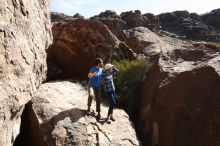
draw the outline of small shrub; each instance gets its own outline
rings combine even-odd
[[[121,71],[114,76],[114,80],[116,91],[116,95],[117,105],[121,107],[127,111],[131,116],[135,110],[136,109],[134,109],[137,103],[137,99],[139,95],[139,91],[141,87],[141,84],[143,80],[144,75],[149,65],[149,61],[143,60],[145,61],[138,61],[134,60],[134,61],[123,60],[119,62],[114,61],[113,64]]]

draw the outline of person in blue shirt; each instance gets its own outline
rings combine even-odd
[[[89,92],[88,101],[88,105],[87,103],[88,107],[87,112],[90,112],[90,108],[92,103],[93,97],[95,97],[96,103],[96,111],[98,114],[97,113],[97,117],[99,120],[101,116],[100,111],[100,102],[101,88],[100,88],[102,76],[103,68],[102,70],[103,62],[101,58],[97,58],[95,61],[95,66],[91,68],[88,74],[89,81],[88,88],[88,94]]]
[[[113,116],[113,108],[114,108],[116,104],[115,95],[115,88],[113,80],[113,75],[114,73],[119,71],[116,67],[111,64],[106,64],[104,70],[105,68],[105,70],[102,75],[103,81],[104,81],[105,91],[107,94],[110,100],[110,104],[107,117],[106,121],[109,125],[111,122],[110,120],[115,121],[115,118]]]

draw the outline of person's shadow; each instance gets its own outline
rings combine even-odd
[[[106,121],[106,118],[101,117],[100,119],[96,116],[94,110],[90,111],[92,112],[87,112],[85,109],[84,112],[85,112],[87,116],[91,116],[95,118],[97,122],[103,125]]]
[[[54,137],[53,139],[52,133],[55,128],[55,127],[59,121],[61,121],[68,117],[70,118],[72,124],[73,123],[77,122],[80,118],[87,116],[91,116],[95,118],[97,122],[103,125],[106,121],[106,118],[102,118],[98,119],[96,116],[94,111],[93,111],[88,115],[87,111],[82,109],[77,108],[73,108],[65,111],[63,111],[54,116],[47,122],[40,125],[42,130],[43,130],[46,135],[49,135],[47,141],[50,142],[55,142]],[[56,145],[53,143],[51,143],[51,145]]]
[[[55,127],[59,121],[61,121],[67,118],[70,118],[71,122],[72,123],[77,122],[80,118],[84,117],[86,113],[85,112],[84,110],[76,108],[74,108],[64,111],[61,112],[54,116],[47,122],[43,123],[40,125],[41,129],[45,135],[48,135],[47,142],[51,145],[55,145],[55,143],[51,143],[49,142],[55,142],[54,138],[52,134],[52,133],[55,128]],[[64,123],[63,127],[64,126],[67,126],[67,129],[69,125],[68,125],[69,123]]]

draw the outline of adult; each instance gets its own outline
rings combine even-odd
[[[98,114],[97,113],[97,117],[99,120],[101,116],[100,111],[101,111],[100,108],[100,102],[101,88],[100,88],[102,76],[103,69],[102,68],[103,64],[103,60],[101,58],[97,58],[95,61],[95,66],[91,68],[88,74],[89,81],[88,88],[88,95],[89,93],[88,100],[88,105],[87,103],[88,107],[87,112],[90,112],[90,108],[92,103],[93,98],[95,98],[96,102],[96,111]]]

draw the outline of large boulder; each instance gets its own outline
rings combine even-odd
[[[123,21],[119,15],[117,15],[117,13],[113,11],[108,10],[104,12],[101,12],[100,14],[90,18],[92,20],[97,20],[105,24],[116,37],[120,40],[121,40],[122,36],[122,31],[128,29],[128,27],[126,23],[126,22]]]
[[[134,11],[122,12],[120,15],[122,20],[125,21],[129,29],[132,28],[137,27],[141,27],[142,25],[142,27],[147,25],[148,19],[140,13],[142,12],[138,10],[136,10],[133,12]]]
[[[47,0],[40,0],[42,1],[35,0],[31,1],[25,0],[21,0],[17,1],[13,0],[14,1],[0,1],[0,21],[0,69],[0,136],[1,134],[0,145],[3,146],[11,146],[15,140],[16,136],[19,134],[20,128],[20,115],[23,110],[23,106],[29,101],[34,94],[39,85],[46,79],[46,72],[47,68],[46,63],[46,54],[45,50],[48,48],[51,43],[52,36],[51,31],[51,27],[49,9],[49,5]]]
[[[73,15],[73,18],[79,18],[84,19],[84,16],[80,15],[82,14],[76,13],[77,14]]]
[[[187,11],[176,11],[167,13],[163,13],[158,15],[159,19],[159,25],[162,28],[158,28],[173,33],[174,33],[178,35],[183,36],[188,39],[199,40],[204,40],[213,41],[220,40],[219,34],[219,25],[218,21],[219,15],[219,10],[213,10],[212,12],[199,16],[198,14],[194,13],[190,13]],[[154,23],[154,25],[158,25],[158,23]]]
[[[55,12],[51,12],[51,22],[59,22],[65,20],[73,18],[72,17],[67,15],[63,13]]]
[[[161,29],[160,26],[159,20],[159,16],[155,15],[151,13],[147,13],[142,15],[145,17],[147,26],[146,27],[155,32],[156,32]]]
[[[208,13],[201,15],[201,18],[204,23],[210,25],[219,31],[220,31],[220,19],[219,21],[220,17],[220,9],[215,9],[217,10],[214,10]]]
[[[122,40],[125,41],[128,46],[136,53],[140,54],[144,54],[147,56],[153,56],[158,53],[161,52],[159,51],[168,45],[156,34],[147,28],[145,27],[137,27],[128,30],[124,30],[123,32],[123,36]]]
[[[60,22],[54,24],[52,29],[53,33],[54,41],[52,45],[47,52],[48,56],[48,61],[57,64],[65,73],[61,76],[68,77],[74,77],[87,78],[87,74],[90,67],[94,65],[94,61],[96,57],[100,57],[106,62],[110,62],[114,59],[130,59],[132,58],[127,58],[125,54],[133,51],[129,49],[128,50],[120,49],[120,42],[103,23],[93,20],[78,19],[74,19]]]
[[[104,11],[106,12],[102,12],[98,15],[94,15],[96,16],[91,17],[91,19],[98,19],[96,18],[100,19],[98,18],[109,19],[120,19],[122,18],[118,15],[117,14],[115,11],[109,10]]]
[[[220,107],[219,109],[220,99],[220,49],[214,45],[197,43],[192,44],[175,39],[167,38],[167,42],[175,42],[176,45],[172,47],[172,43],[168,49],[162,49],[157,58],[158,58],[151,67],[147,73],[147,77],[143,86],[140,101],[138,117],[136,122],[138,127],[138,130],[144,145],[149,146],[163,145],[164,146],[182,146],[191,145],[208,146],[206,145],[218,146],[220,134],[219,128],[220,122]]]
[[[25,110],[29,111],[24,121],[30,121],[28,125],[32,125],[22,134],[32,136],[33,140],[31,141],[35,141],[37,137],[42,137],[37,141],[48,146],[70,146],[68,145],[86,146],[84,145],[92,146],[101,145],[99,146],[110,145],[118,145],[135,146],[139,146],[140,144],[137,138],[133,125],[129,120],[129,117],[123,110],[117,109],[114,110],[116,121],[109,124],[105,123],[105,117],[100,120],[96,120],[94,113],[90,115],[86,115],[87,101],[87,93],[81,85],[67,81],[63,81],[61,82],[54,82],[43,84],[39,89],[36,95],[32,100],[32,104],[30,103]],[[107,115],[108,107],[109,106],[101,105],[101,115],[104,117]],[[28,144],[33,146],[37,146],[36,143],[30,142]],[[92,105],[92,109],[95,110],[95,105]],[[24,141],[28,142],[28,138],[24,139]]]

